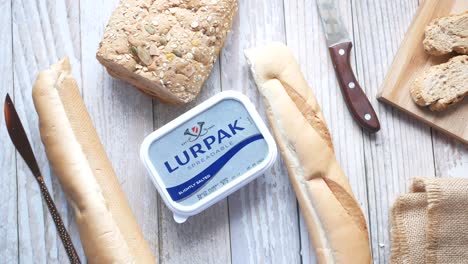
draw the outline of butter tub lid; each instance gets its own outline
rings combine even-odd
[[[277,147],[268,129],[248,98],[239,92],[231,91],[225,91],[214,96],[175,119],[146,137],[141,146],[140,153],[141,159],[148,170],[152,180],[168,208],[173,211],[175,221],[179,223],[185,222],[188,217],[197,214],[240,188],[260,175],[273,164],[277,156]]]

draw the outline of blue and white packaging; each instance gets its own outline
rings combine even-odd
[[[248,98],[239,92],[231,91],[225,91],[216,95],[177,118],[146,137],[141,146],[140,153],[141,159],[150,173],[151,178],[168,208],[173,211],[175,222],[184,223],[188,217],[197,214],[245,185],[260,175],[273,164],[277,156],[277,148],[274,140],[263,121]]]

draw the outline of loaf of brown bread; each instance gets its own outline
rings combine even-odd
[[[237,11],[238,5],[237,0],[157,0],[153,1],[137,0],[122,0],[112,15],[107,26],[96,57],[107,69],[112,76],[127,81],[145,93],[164,102],[174,104],[183,104],[191,101],[198,95],[203,84],[210,74],[219,53],[230,31],[233,18]]]
[[[372,262],[366,222],[359,204],[355,198],[345,175],[336,159],[329,131],[327,127],[319,105],[301,72],[300,68],[290,50],[282,44],[274,43],[265,47],[246,51],[246,55],[259,90],[264,99],[268,117],[283,158],[287,166],[290,180],[294,189],[312,241],[314,245],[319,263],[335,263],[364,264]]]

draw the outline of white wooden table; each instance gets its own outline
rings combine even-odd
[[[468,152],[467,148],[375,99],[380,85],[418,6],[418,0],[341,0],[341,13],[354,42],[353,62],[358,78],[379,114],[382,128],[378,134],[370,136],[362,131],[351,118],[340,94],[326,48],[314,0],[240,0],[240,9],[232,33],[210,78],[196,102],[181,108],[169,107],[150,99],[128,85],[109,76],[94,57],[106,22],[118,0],[0,0],[0,94],[2,102],[7,91],[13,96],[50,190],[82,257],[83,255],[74,219],[60,186],[49,166],[39,137],[37,117],[30,92],[37,73],[66,54],[70,58],[86,104],[135,214],[154,253],[162,263],[314,263],[313,251],[282,161],[278,161],[273,169],[244,188],[182,225],[174,223],[171,213],[161,201],[138,157],[139,145],[146,135],[217,92],[232,89],[244,92],[263,110],[261,99],[249,74],[242,49],[275,40],[285,42],[292,48],[321,105],[331,130],[338,158],[368,219],[374,263],[389,263],[389,241],[388,224],[389,208],[398,194],[406,191],[413,176],[440,177],[468,176]],[[0,263],[67,263],[67,258],[50,216],[42,201],[37,184],[23,161],[15,152],[6,131],[2,113],[0,122]]]

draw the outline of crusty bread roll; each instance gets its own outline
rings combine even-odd
[[[89,263],[155,263],[154,257],[140,230],[117,179],[85,107],[75,81],[72,76],[68,59],[63,59],[49,69],[40,72],[33,88],[33,97],[39,120],[41,137],[46,149],[47,155],[74,211],[79,230],[81,241]]]
[[[308,228],[311,239],[314,245],[319,263],[371,263],[371,255],[367,228],[364,216],[354,196],[347,180],[335,157],[329,132],[318,104],[312,92],[301,73],[300,69],[291,52],[287,47],[279,43],[274,43],[262,48],[246,51],[246,55],[259,90],[263,96],[269,120],[273,130],[282,155],[286,163],[289,175]]]

